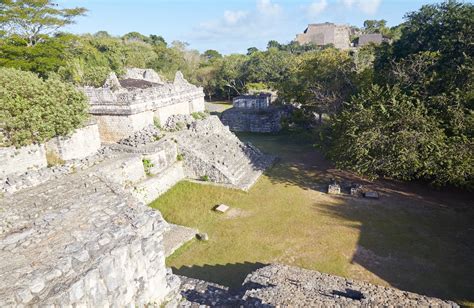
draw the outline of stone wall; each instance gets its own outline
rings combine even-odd
[[[350,30],[349,26],[345,25],[338,25],[331,23],[323,23],[319,24],[312,24],[308,25],[307,29],[301,34],[297,34],[297,35],[295,40],[300,44],[305,44],[312,43],[319,46],[324,46],[330,44],[334,45],[335,48],[342,49],[346,49],[350,48]]]
[[[271,108],[263,110],[245,110],[238,108],[231,108],[224,111],[221,116],[222,123],[227,126],[228,126],[231,131],[238,132],[272,133],[279,132],[282,128],[281,122],[283,117],[289,116],[290,111],[283,108]]]
[[[45,146],[47,151],[55,153],[59,158],[65,161],[76,159],[81,159],[95,154],[99,150],[101,143],[97,124],[89,124],[82,128],[76,130],[71,136],[63,137],[56,137],[47,142]]]
[[[111,143],[116,142],[131,135],[134,132],[138,131],[154,123],[154,113],[151,111],[144,111],[144,112],[128,115],[93,115],[92,117],[96,120],[99,127],[100,138],[103,143]]]
[[[93,88],[87,87],[83,89],[90,102],[90,112],[98,123],[102,142],[115,142],[128,136],[154,123],[153,118],[157,118],[162,125],[170,116],[176,114],[188,114],[205,110],[203,89],[188,83],[180,72],[176,73],[174,83],[162,83],[152,70],[141,70],[129,69],[124,77],[137,79],[129,79],[123,80],[123,86],[113,73],[102,88]]]
[[[158,174],[154,176],[150,177],[143,181],[135,185],[132,192],[134,196],[141,200],[145,203],[148,204],[157,199],[161,195],[167,191],[171,188],[177,183],[185,178],[184,170],[182,162],[176,162]]]
[[[4,148],[0,147],[0,178],[2,178],[12,174],[18,174],[26,172],[30,170],[34,170],[47,167],[46,152],[44,145],[31,145],[23,147],[19,148],[11,147]]]
[[[165,267],[162,235],[168,226],[159,213],[139,202],[119,186],[95,172],[80,172],[44,184],[8,197],[0,198],[0,266],[3,270],[0,282],[0,306],[45,305],[66,306],[75,305],[92,307],[115,306],[142,306],[152,303],[160,304],[171,290],[172,276],[168,275]]]
[[[171,105],[165,106],[157,108],[154,112],[154,115],[161,125],[165,124],[167,120],[170,116],[177,115],[188,115],[193,112],[191,112],[191,108],[193,108],[193,106],[191,106],[190,102],[180,102],[182,103],[178,103]]]

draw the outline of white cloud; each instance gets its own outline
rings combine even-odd
[[[272,3],[271,0],[257,0],[257,10],[259,13],[271,16],[276,16],[281,14],[282,10],[281,6],[277,4]]]
[[[231,25],[235,24],[246,17],[248,14],[248,12],[242,11],[232,11],[226,10],[224,13],[224,19],[226,23]]]
[[[316,0],[309,5],[308,10],[308,15],[309,13],[310,17],[313,17],[320,14],[321,13],[326,9],[328,5],[327,0]],[[351,0],[344,0],[347,1],[353,1]]]
[[[341,1],[345,7],[351,9],[349,8],[355,7],[357,8],[366,14],[371,15],[375,14],[378,10],[380,6],[381,2],[381,0],[343,0]]]
[[[288,20],[281,6],[271,0],[256,0],[254,8],[248,11],[232,10],[226,10],[221,17],[200,23],[193,33],[188,35],[192,36],[192,40],[197,40],[203,42],[215,41],[228,42],[229,46],[245,42],[245,49],[252,45],[260,47],[265,46],[266,42],[273,39],[280,40],[287,37],[289,34],[284,32],[288,30],[285,26]]]

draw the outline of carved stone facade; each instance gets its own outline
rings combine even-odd
[[[235,108],[246,109],[265,109],[270,107],[271,101],[271,94],[261,93],[262,94],[254,95],[244,95],[233,98],[233,107]]]
[[[204,111],[204,94],[202,89],[187,82],[181,73],[177,72],[173,83],[164,83],[153,70],[145,70],[129,69],[125,75],[126,79],[118,80],[114,73],[110,75],[103,88],[83,88],[90,101],[90,113],[97,122],[102,142],[108,143],[115,142],[143,129],[157,121],[163,125],[172,114],[189,114]]]
[[[271,108],[256,110],[235,108],[231,108],[224,111],[221,116],[221,119],[224,125],[228,126],[231,131],[236,132],[272,133],[279,132],[282,128],[282,119],[289,116],[290,112],[286,107],[269,107]]]
[[[309,24],[305,31],[301,34],[297,34],[295,41],[302,45],[310,43],[314,44],[318,46],[323,46],[331,44],[336,48],[341,49],[348,49],[351,47],[350,36],[351,31],[349,26],[345,25],[338,25],[331,23],[325,22],[327,23],[313,24]]]

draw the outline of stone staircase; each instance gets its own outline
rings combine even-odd
[[[274,162],[275,158],[264,154],[252,145],[243,143],[225,126],[220,121],[217,117],[212,116],[204,120],[196,122],[194,122],[189,129],[172,134],[167,137],[177,142],[180,153],[184,154],[185,162],[185,169],[188,177],[196,179],[201,179],[206,176],[210,181],[221,184],[227,184],[240,189],[247,190],[254,184],[263,171],[267,168]]]

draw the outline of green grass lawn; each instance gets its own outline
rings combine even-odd
[[[473,211],[468,199],[461,195],[459,199],[443,192],[435,192],[423,187],[411,186],[388,182],[365,183],[381,192],[381,199],[373,201],[345,196],[339,197],[329,196],[323,192],[330,179],[335,178],[348,181],[361,180],[348,173],[334,169],[302,136],[293,134],[273,135],[247,135],[239,135],[244,140],[250,141],[265,151],[280,156],[280,161],[262,177],[249,192],[245,192],[183,181],[152,203],[152,207],[160,210],[167,221],[196,228],[209,234],[209,242],[192,241],[180,249],[167,259],[167,263],[177,273],[211,281],[232,287],[238,286],[249,272],[267,263],[284,263],[383,285],[390,285],[401,289],[443,298],[452,299],[465,304],[472,304],[474,300],[474,282]],[[224,203],[233,208],[225,214],[218,214],[212,211],[214,205]]]

